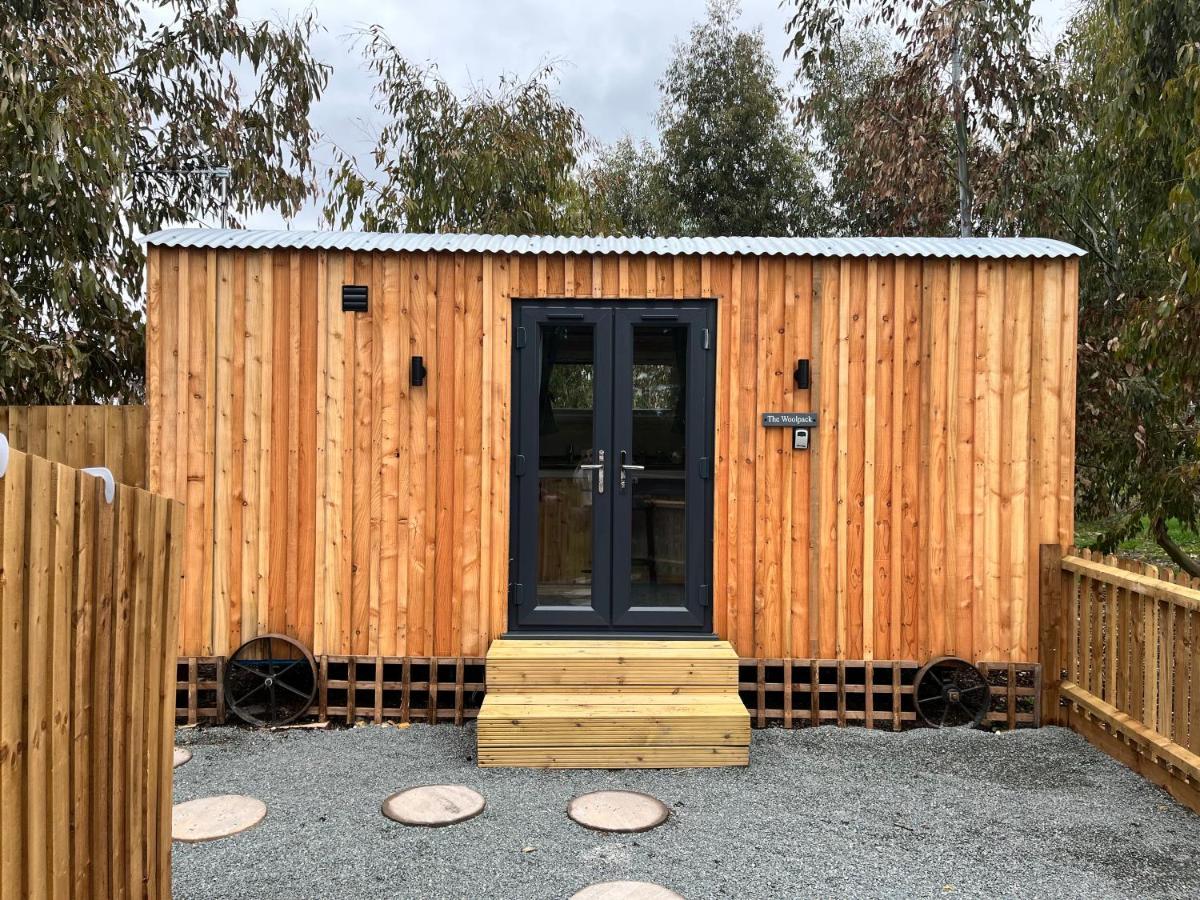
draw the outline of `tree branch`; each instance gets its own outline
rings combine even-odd
[[[1200,562],[1193,558],[1179,547],[1170,536],[1165,519],[1159,515],[1154,518],[1151,527],[1152,534],[1159,545],[1179,568],[1193,578],[1200,578]]]

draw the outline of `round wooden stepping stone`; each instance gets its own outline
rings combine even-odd
[[[573,895],[571,900],[684,900],[680,895],[662,886],[645,882],[616,881],[595,884],[584,888]]]
[[[383,814],[393,820],[409,826],[442,827],[464,821],[479,815],[484,809],[486,804],[482,795],[467,787],[460,785],[429,785],[409,789],[389,796],[382,805]]]
[[[192,751],[184,748],[174,747],[173,767],[178,767],[190,761],[193,757]]]
[[[656,798],[643,793],[627,791],[598,791],[576,797],[570,802],[567,812],[572,820],[588,828],[600,831],[629,833],[646,831],[661,825],[669,816],[669,808]]]
[[[172,824],[172,840],[184,842],[200,842],[218,839],[248,830],[260,822],[266,815],[267,809],[263,802],[255,798],[239,795],[223,795],[203,798],[177,804],[173,807]]]

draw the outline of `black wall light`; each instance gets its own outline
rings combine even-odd
[[[810,388],[810,359],[798,359],[796,367],[794,371],[794,380],[795,384],[798,389],[805,390]]]
[[[368,312],[368,289],[366,285],[342,285],[342,308],[344,312]]]
[[[413,356],[411,359],[411,386],[418,387],[423,385],[427,374],[427,370],[424,364],[422,356]]]

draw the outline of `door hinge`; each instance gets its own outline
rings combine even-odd
[[[701,585],[701,601],[702,607],[710,607],[712,599],[711,594],[711,585]]]
[[[709,479],[711,474],[710,469],[710,458],[706,457],[701,457],[699,460],[699,474],[702,479]]]
[[[522,349],[526,346],[527,340],[525,327],[520,326],[515,329],[514,343],[515,349]]]
[[[525,457],[520,454],[514,456],[514,473],[516,477],[523,477],[525,473]]]
[[[520,606],[523,600],[523,585],[520,583],[513,583],[509,585],[516,605]]]
[[[703,349],[707,351],[710,349],[710,331],[707,327],[702,330],[702,339]]]

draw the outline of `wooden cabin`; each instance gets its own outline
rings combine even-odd
[[[577,685],[597,684],[639,652],[684,663],[644,667],[648,684],[677,689],[692,676],[708,694],[736,692],[737,659],[915,661],[951,654],[973,661],[1036,662],[1038,546],[1073,538],[1075,359],[1079,249],[1045,239],[572,238],[175,229],[149,236],[147,363],[149,487],[187,503],[187,533],[180,655],[225,657],[249,637],[273,631],[294,636],[320,658],[489,657],[488,686],[523,692],[571,686],[562,661],[594,648]]]

